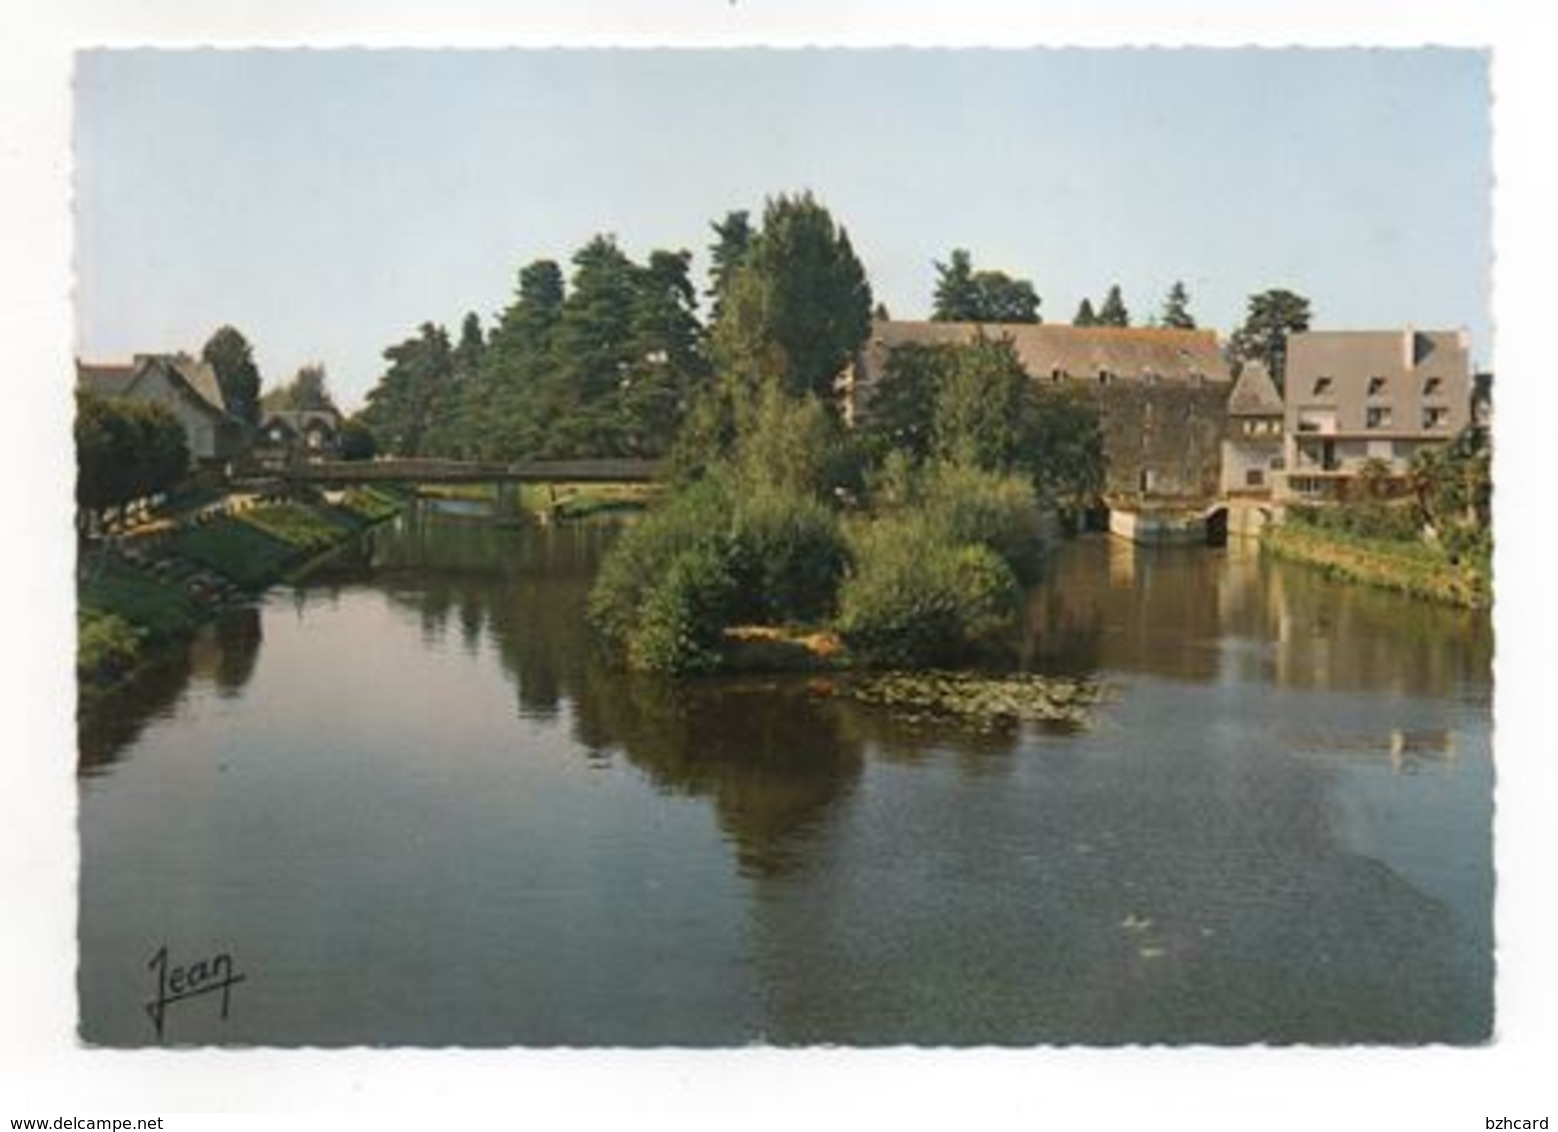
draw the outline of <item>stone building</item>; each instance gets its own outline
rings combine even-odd
[[[847,420],[869,414],[872,393],[886,373],[889,354],[900,345],[968,344],[979,336],[1009,339],[1025,371],[1037,382],[1073,383],[1086,388],[1100,408],[1108,469],[1106,492],[1121,500],[1206,500],[1218,494],[1230,377],[1214,331],[1159,328],[1076,327],[1065,325],[879,321],[873,323],[870,338],[840,382]]]
[[[1235,382],[1228,399],[1226,432],[1222,447],[1221,491],[1227,497],[1270,498],[1274,481],[1284,466],[1284,399],[1267,369],[1260,361],[1246,363]]]

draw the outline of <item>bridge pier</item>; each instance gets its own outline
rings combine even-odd
[[[494,515],[500,518],[518,518],[522,510],[519,483],[512,481],[500,481],[495,486]]]

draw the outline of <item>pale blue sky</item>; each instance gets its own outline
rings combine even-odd
[[[898,318],[927,315],[936,260],[965,245],[977,263],[1033,279],[1047,321],[1069,321],[1080,299],[1119,281],[1134,320],[1154,314],[1172,281],[1185,280],[1199,321],[1227,334],[1251,292],[1283,285],[1312,298],[1317,326],[1468,326],[1478,362],[1490,362],[1490,132],[1486,54],[1462,50],[1363,51],[591,51],[564,52],[132,51],[83,53],[77,67],[78,352],[91,359],[200,345],[215,326],[230,321],[249,335],[268,383],[287,379],[301,362],[323,360],[342,403],[355,406],[380,372],[380,351],[429,319],[454,325],[468,308],[488,318],[508,303],[517,267],[542,255],[564,261],[595,232],[612,232],[635,259],[656,247],[692,248],[701,286],[710,221],[778,192],[811,188],[848,229],[878,296]]]

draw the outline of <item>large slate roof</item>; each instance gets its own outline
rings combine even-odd
[[[908,344],[928,345],[971,342],[980,334],[992,339],[1010,338],[1023,368],[1032,376],[1042,378],[1058,373],[1076,379],[1095,379],[1103,372],[1116,379],[1227,382],[1230,376],[1214,331],[1150,328],[1078,327],[1066,325],[997,323],[987,324],[919,321],[880,321],[873,323],[871,335],[863,355],[864,380],[869,382],[881,373],[891,348]]]

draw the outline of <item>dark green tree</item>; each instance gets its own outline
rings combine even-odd
[[[966,249],[953,249],[948,262],[934,264],[938,277],[933,302],[932,321],[966,321],[1000,323],[1037,323],[1040,300],[1031,283],[995,270],[973,271],[970,255]]]
[[[1195,329],[1196,323],[1188,310],[1188,292],[1182,281],[1175,281],[1166,297],[1159,321],[1163,327],[1178,329]]]
[[[1099,321],[1089,298],[1084,296],[1073,319],[1073,325],[1080,327],[1090,327],[1098,325]]]
[[[467,313],[462,322],[459,340],[455,347],[452,360],[455,372],[459,379],[472,378],[478,373],[485,350],[485,338],[479,315],[473,311]]]
[[[1306,331],[1311,323],[1311,307],[1308,299],[1286,289],[1272,289],[1248,297],[1246,320],[1229,340],[1228,351],[1238,366],[1252,360],[1261,360],[1279,387],[1284,383],[1288,333]]]
[[[212,366],[229,413],[246,424],[257,425],[259,418],[261,379],[253,358],[252,347],[242,333],[230,325],[224,325],[212,334],[202,349],[202,359]]]
[[[440,412],[447,410],[453,366],[448,336],[443,326],[424,322],[417,335],[383,351],[389,367],[367,397],[367,405],[360,416],[387,451],[402,456],[420,456],[428,454],[428,436]]]
[[[749,251],[754,237],[747,210],[730,211],[723,220],[710,223],[718,239],[710,247],[710,284],[707,293],[711,301],[711,321],[717,321],[723,314],[725,297],[729,290],[735,274]]]
[[[309,363],[299,368],[291,381],[266,393],[261,403],[267,410],[280,411],[324,410],[335,411],[335,406],[328,389],[328,383],[325,367],[320,363]]]
[[[573,409],[596,401],[617,388],[632,360],[632,332],[637,283],[634,263],[617,247],[614,237],[599,234],[573,256],[575,268],[557,332],[553,359],[561,380],[562,408]]]
[[[872,305],[869,283],[844,229],[809,192],[795,196],[781,195],[767,202],[762,229],[732,279],[726,303],[711,332],[714,357],[723,374],[754,390],[773,378],[792,396],[811,392],[830,405],[835,399],[834,382],[868,335]]]
[[[468,454],[490,459],[513,459],[537,454],[545,438],[545,404],[553,370],[552,347],[565,299],[564,277],[558,263],[549,259],[537,259],[519,270],[514,300],[501,314],[484,350],[476,380],[464,386],[462,393],[463,440]]]
[[[880,466],[891,451],[902,452],[917,464],[930,456],[934,445],[936,404],[940,388],[954,367],[958,346],[946,344],[934,345],[907,343],[890,350],[883,376],[874,389],[859,428],[861,444],[869,460]]]
[[[946,263],[936,261],[933,265],[937,276],[933,296],[932,321],[973,321],[978,298],[975,286],[971,255],[966,248],[954,248]]]
[[[647,265],[638,271],[632,308],[629,350],[631,360],[620,389],[617,409],[623,423],[622,450],[626,455],[659,456],[668,452],[687,406],[706,384],[709,370],[702,349],[702,329],[696,317],[696,293],[690,277],[690,252],[658,250],[652,252]]]
[[[1118,327],[1128,327],[1131,322],[1118,285],[1111,285],[1097,316],[1097,324],[1101,326]]]
[[[1070,383],[1059,384],[1030,384],[1023,406],[1019,446],[1022,464],[1027,467],[1041,493],[1054,502],[1063,515],[1072,520],[1093,505],[1103,493],[1107,468],[1102,423],[1096,402],[1080,387]]]
[[[186,476],[190,458],[184,431],[174,414],[163,405],[108,398],[78,393],[74,434],[77,458],[76,503],[84,514],[100,514],[126,505],[138,499],[164,492]]]
[[[981,336],[974,342],[955,349],[952,368],[940,381],[933,414],[934,451],[941,459],[994,472],[1009,471],[1018,461],[1023,398],[1031,383],[1009,338],[987,339]]]
[[[340,450],[342,458],[348,460],[371,460],[377,453],[377,441],[371,429],[362,420],[359,416],[355,415],[343,422],[340,437]]]

